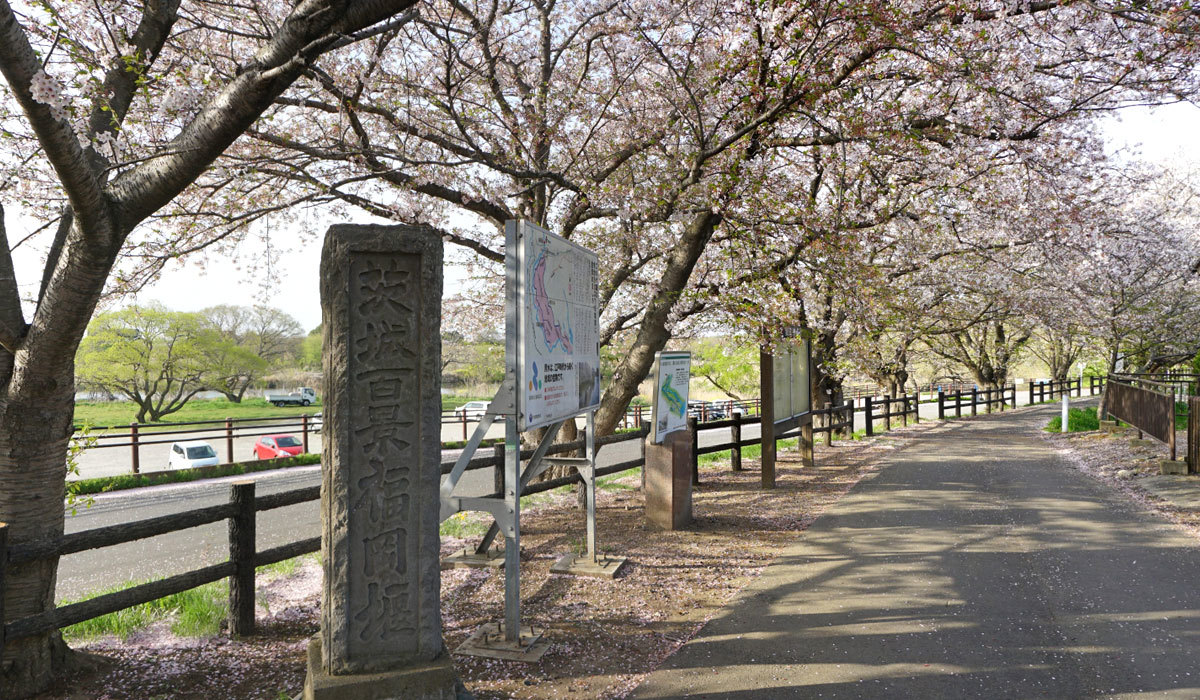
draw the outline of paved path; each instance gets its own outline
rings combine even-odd
[[[1035,433],[1056,408],[1045,408],[940,425],[893,457],[876,477],[863,482],[822,517],[725,610],[647,680],[631,697],[646,700],[653,698],[969,698],[1200,697],[1200,666],[1195,662],[1200,631],[1200,557],[1194,540],[1061,462]]]

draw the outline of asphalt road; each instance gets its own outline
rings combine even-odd
[[[782,699],[791,698],[1200,698],[1200,673],[1195,672],[1195,641],[1200,634],[1200,563],[1194,538],[1070,467],[1035,433],[1058,408],[1050,406],[1033,411],[941,425],[892,457],[876,477],[862,482],[824,515],[693,639],[646,679],[631,697],[641,700],[672,698]]]
[[[59,602],[132,581],[150,580],[179,573],[228,559],[227,524],[221,522],[112,547],[69,555],[60,560],[57,593]],[[315,465],[227,478],[167,485],[98,495],[90,508],[80,507],[74,515],[68,514],[65,529],[69,533],[137,520],[228,502],[230,483],[251,478],[256,482],[256,496],[320,484],[320,466]],[[260,513],[257,528],[257,546],[260,550],[320,535],[319,503],[315,501]],[[638,458],[641,452],[637,440],[605,446],[597,453],[600,467]],[[492,491],[493,478],[490,470],[467,471],[455,492],[460,495],[481,495]],[[700,445],[712,445],[730,441],[730,430],[701,431]],[[759,436],[757,425],[743,428],[743,440]],[[460,451],[445,451],[443,460],[454,460]]]

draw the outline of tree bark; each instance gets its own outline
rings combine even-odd
[[[695,216],[670,254],[659,281],[657,294],[650,300],[633,344],[614,372],[612,379],[603,397],[595,419],[597,437],[609,435],[614,432],[626,408],[637,393],[638,386],[649,373],[653,365],[655,354],[663,349],[671,336],[669,325],[670,314],[704,249],[721,220],[721,214],[706,211]]]

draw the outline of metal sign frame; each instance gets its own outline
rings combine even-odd
[[[594,433],[594,413],[599,404],[581,408],[573,415],[531,425],[523,424],[520,397],[523,378],[524,283],[521,277],[523,244],[520,238],[523,227],[532,226],[526,222],[509,220],[506,224],[506,373],[501,386],[440,488],[441,521],[461,511],[485,511],[493,517],[494,521],[475,552],[484,556],[497,536],[503,533],[505,544],[505,619],[501,626],[502,638],[485,642],[493,653],[487,655],[516,660],[536,661],[540,654],[534,651],[535,647],[546,648],[540,641],[541,635],[530,628],[520,629],[520,499],[525,486],[551,466],[564,465],[576,469],[583,479],[587,504],[586,521],[588,556],[592,564],[599,561],[596,539],[595,507],[596,453]],[[504,463],[504,491],[497,497],[476,497],[454,496],[454,490],[489,429],[498,420],[505,422]],[[546,456],[561,426],[568,420],[574,420],[581,414],[586,414],[585,458]],[[522,431],[546,426],[546,430],[522,472],[520,435]],[[591,252],[571,242],[576,249]]]
[[[600,404],[599,383],[600,379],[598,335],[598,302],[593,300],[591,324],[594,328],[592,339],[595,343],[595,400],[585,405],[579,405],[571,415],[554,415],[535,420],[529,419],[527,379],[524,375],[529,364],[529,344],[534,339],[527,337],[528,320],[534,313],[531,307],[533,296],[528,293],[529,289],[527,247],[531,237],[543,237],[553,241],[557,245],[568,247],[591,263],[592,269],[596,271],[591,280],[580,281],[592,287],[592,299],[597,300],[598,256],[591,250],[524,220],[508,220],[506,226],[506,345],[514,345],[512,354],[506,354],[506,359],[515,358],[514,374],[516,393],[515,407],[518,425],[522,432],[534,429],[597,409]],[[575,368],[578,372],[579,360],[574,360]]]

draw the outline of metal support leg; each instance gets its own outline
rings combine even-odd
[[[585,455],[589,465],[588,472],[584,477],[584,486],[586,490],[586,500],[587,520],[586,525],[588,557],[592,563],[597,563],[596,530],[595,508],[596,494],[596,458],[594,412],[588,412],[586,419],[586,446]]]
[[[505,499],[508,511],[512,518],[511,524],[505,533],[505,616],[504,634],[506,642],[518,642],[520,633],[520,592],[519,588],[520,552],[520,494],[521,490],[520,465],[520,438],[515,418],[510,416],[506,419],[505,490]]]

